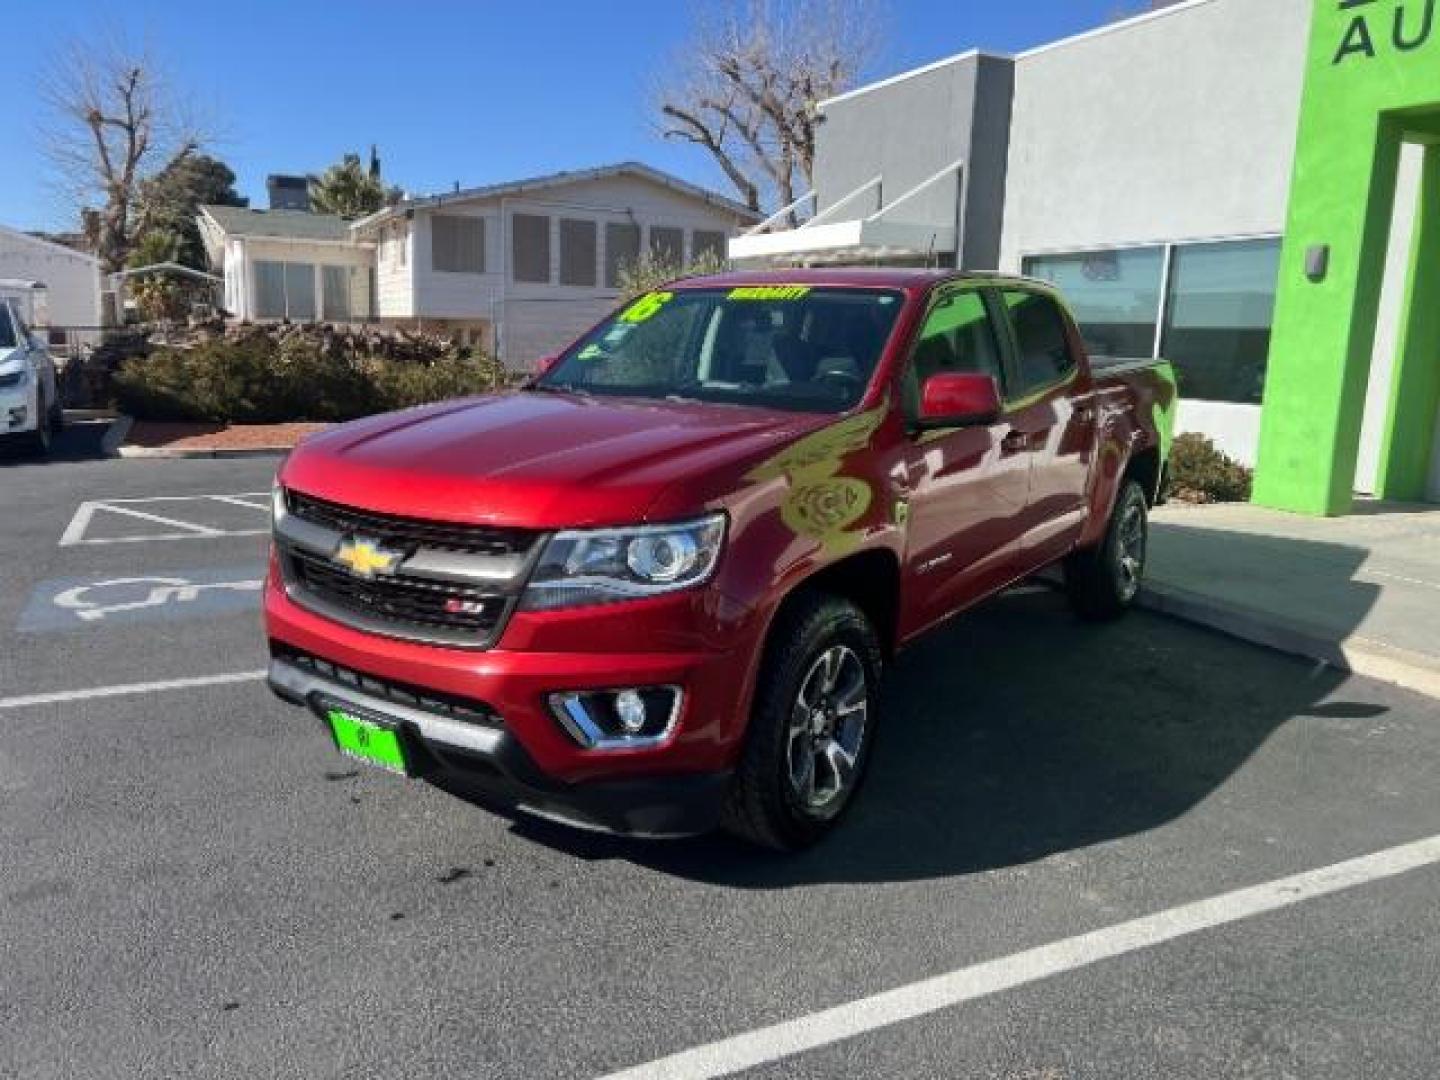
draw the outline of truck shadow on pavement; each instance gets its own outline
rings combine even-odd
[[[103,441],[112,424],[108,419],[79,419],[68,421],[62,432],[58,435],[48,458],[37,456],[20,447],[6,445],[4,440],[0,440],[0,468],[25,465],[41,467],[50,462],[73,462],[106,459]]]
[[[1136,613],[1116,624],[1093,626],[1075,620],[1060,593],[1040,587],[1013,591],[958,619],[905,652],[892,667],[866,787],[842,826],[815,849],[791,856],[766,854],[720,835],[683,841],[646,843],[574,833],[539,822],[516,821],[517,832],[585,859],[619,858],[682,878],[735,888],[768,889],[832,882],[894,882],[947,877],[1013,866],[1158,828],[1187,812],[1225,783],[1282,725],[1306,716],[1363,722],[1386,711],[1384,705],[1330,698],[1348,678],[1344,673],[1149,614]],[[1366,554],[1359,549],[1324,546],[1327,562],[1349,582],[1345,607],[1357,620],[1373,602],[1376,586],[1350,580]]]

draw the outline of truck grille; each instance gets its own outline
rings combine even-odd
[[[304,521],[345,534],[356,534],[383,539],[387,545],[398,548],[424,547],[436,550],[495,556],[528,554],[539,534],[527,529],[471,525],[419,520],[338,505],[292,490],[286,490],[286,504],[289,512]]]
[[[399,575],[387,578],[361,579],[311,553],[296,548],[288,553],[294,583],[321,602],[382,621],[416,627],[461,632],[481,642],[489,637],[506,614],[507,600],[502,596],[490,595],[475,586]]]
[[[288,592],[294,601],[325,617],[363,631],[426,643],[484,649],[498,639],[518,598],[544,534],[533,530],[418,520],[340,505],[287,489],[276,523],[276,539]],[[359,539],[401,555],[398,566],[372,577],[336,562],[336,552],[347,542]]]

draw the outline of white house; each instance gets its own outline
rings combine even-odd
[[[679,263],[708,250],[723,259],[728,238],[760,218],[738,203],[641,164],[632,162],[408,199],[352,224],[323,214],[203,207],[202,224],[215,266],[224,268],[226,308],[239,318],[350,321],[366,319],[433,330],[487,346],[512,367],[523,368],[572,339],[616,304],[620,267],[651,250]]]
[[[202,205],[198,221],[212,267],[223,275],[223,305],[233,316],[250,321],[278,320],[347,322],[368,320],[372,314],[373,246],[353,239],[349,222],[338,217],[291,210],[261,210],[244,207]]]
[[[52,343],[59,344],[98,340],[102,317],[102,280],[99,260],[88,254],[8,228],[0,226],[0,279],[31,282],[44,286],[47,326]]]

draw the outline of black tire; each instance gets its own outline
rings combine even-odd
[[[35,430],[15,437],[23,452],[35,457],[48,458],[52,449],[54,437],[57,431],[54,425],[53,410],[41,400],[41,412]]]
[[[787,604],[771,631],[756,690],[745,747],[728,795],[721,823],[726,830],[755,844],[789,852],[813,844],[832,829],[853,802],[864,777],[875,735],[882,664],[881,646],[873,627],[859,607],[841,598],[818,593],[802,596]],[[863,709],[856,711],[855,677],[862,678]],[[808,784],[795,770],[809,756]],[[847,777],[840,781],[843,761],[851,762]],[[833,663],[835,676],[828,687],[824,684]],[[838,758],[828,753],[832,744],[840,750]],[[809,720],[800,724],[802,709]]]
[[[1072,607],[1080,617],[1090,621],[1109,621],[1120,617],[1132,607],[1141,586],[1148,547],[1148,504],[1142,487],[1137,481],[1128,480],[1123,483],[1101,544],[1075,552],[1064,563],[1066,589]]]

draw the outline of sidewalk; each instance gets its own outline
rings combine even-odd
[[[241,425],[190,423],[160,423],[148,421],[127,422],[123,417],[117,427],[115,452],[122,457],[191,458],[202,457],[237,457],[280,454],[292,447],[300,437],[330,425],[318,423],[291,423],[260,425]]]
[[[1360,502],[1351,516],[1331,519],[1308,518],[1241,504],[1207,506],[1171,505],[1155,511],[1144,605],[1256,642],[1440,697],[1440,507]]]

